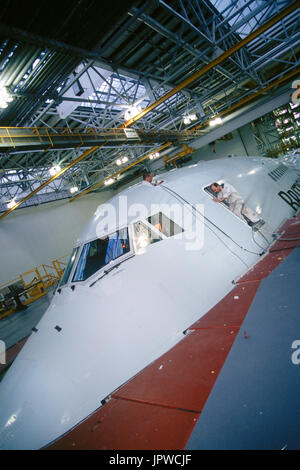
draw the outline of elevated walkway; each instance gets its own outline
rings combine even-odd
[[[202,135],[204,131],[196,130],[185,131],[165,130],[156,130],[147,131],[139,129],[106,128],[100,129],[89,128],[87,131],[75,130],[70,130],[69,128],[29,127],[0,127],[0,148],[1,152],[8,151],[13,149],[20,150],[41,150],[99,146],[104,144],[119,145],[126,143],[133,145],[138,144],[142,142],[146,144],[170,142],[177,143],[185,143]]]

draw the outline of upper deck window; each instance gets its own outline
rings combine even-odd
[[[204,190],[213,197],[218,198],[218,193],[214,192],[211,187],[211,185],[210,185],[206,187],[205,186]],[[225,200],[226,201],[222,201],[222,204],[228,207],[229,205],[229,203]]]
[[[130,251],[130,247],[127,228],[125,228],[105,237],[96,239],[84,245],[79,259],[75,273],[73,277],[73,282],[84,281],[110,262],[122,256]]]
[[[149,223],[159,230],[162,233],[167,237],[171,237],[178,234],[183,232],[183,229],[171,219],[161,212],[158,213],[153,215],[152,215],[147,219]]]

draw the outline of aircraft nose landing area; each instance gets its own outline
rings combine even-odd
[[[182,341],[115,392],[105,405],[71,431],[50,445],[48,449],[264,449],[299,448],[299,407],[296,401],[300,383],[299,368],[295,346],[300,330],[299,303],[297,305],[297,291],[299,275],[299,242],[295,233],[300,231],[300,217],[291,219],[281,228],[286,232],[280,237],[291,241],[277,241],[257,265],[238,281],[238,285],[220,302],[190,328],[190,332]]]

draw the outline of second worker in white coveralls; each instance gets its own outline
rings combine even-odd
[[[220,184],[216,183],[212,183],[210,187],[213,192],[217,194],[217,197],[213,197],[215,202],[225,202],[229,205],[229,209],[236,215],[241,219],[245,221],[245,217],[249,220],[248,224],[251,226],[255,226],[259,223],[260,226],[264,224],[264,223],[256,213],[246,206],[242,197],[238,192],[231,184],[227,183]]]

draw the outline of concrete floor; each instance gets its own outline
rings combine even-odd
[[[4,341],[7,349],[14,345],[23,338],[27,336],[32,332],[32,328],[37,324],[50,304],[53,295],[54,289],[49,289],[46,295],[45,295],[28,306],[26,310],[14,313],[0,320],[0,340]]]

